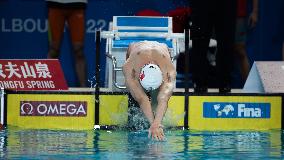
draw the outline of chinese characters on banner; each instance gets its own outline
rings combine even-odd
[[[55,59],[39,59],[35,60],[29,59],[0,59],[0,87],[2,88],[14,90],[67,90],[68,88],[63,72],[60,65],[59,61]]]

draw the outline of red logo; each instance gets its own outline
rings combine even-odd
[[[21,101],[20,104],[20,116],[50,116],[77,117],[83,117],[87,116],[87,102],[85,101]]]
[[[139,77],[141,82],[145,77],[144,70],[143,73],[141,73]]]

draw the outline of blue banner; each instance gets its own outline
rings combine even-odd
[[[203,117],[206,118],[270,118],[271,108],[271,104],[269,103],[233,103],[227,102],[229,103],[223,102],[204,102],[203,105]]]

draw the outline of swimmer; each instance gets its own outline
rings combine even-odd
[[[161,43],[154,41],[141,41],[129,45],[126,56],[126,61],[123,67],[123,71],[125,78],[125,83],[132,96],[138,103],[145,116],[150,124],[149,132],[148,137],[160,141],[166,140],[163,129],[162,120],[166,111],[168,106],[168,102],[172,94],[176,81],[176,70],[174,66],[171,61],[169,50],[166,44]],[[157,107],[154,112],[151,105],[151,101],[147,96],[146,92],[150,92],[155,90],[159,91],[158,92],[157,97]]]

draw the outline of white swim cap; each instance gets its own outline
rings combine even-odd
[[[141,70],[139,77],[140,83],[144,89],[146,89],[148,91],[157,89],[161,85],[163,80],[162,73],[158,65],[152,64],[146,64]]]

